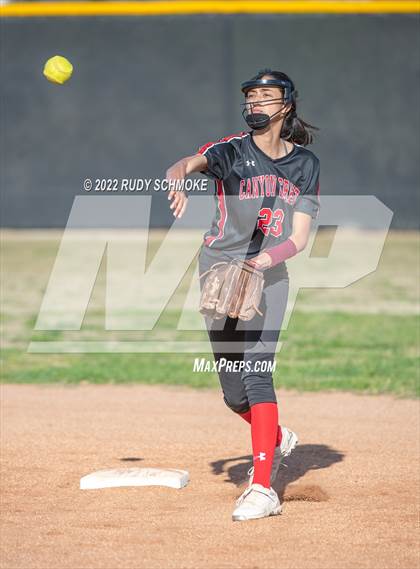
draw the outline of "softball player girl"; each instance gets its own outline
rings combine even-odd
[[[201,172],[215,180],[217,209],[211,228],[204,236],[199,258],[199,274],[203,275],[214,263],[243,258],[264,272],[265,281],[260,309],[263,313],[246,322],[228,317],[221,320],[205,319],[216,362],[243,362],[241,366],[219,366],[219,377],[226,405],[251,425],[253,460],[248,487],[238,499],[232,516],[233,520],[248,520],[279,514],[282,508],[277,494],[272,487],[283,457],[289,455],[298,442],[296,433],[278,424],[278,411],[271,368],[287,303],[289,279],[285,261],[306,248],[312,220],[319,213],[319,160],[305,146],[312,142],[312,127],[297,116],[297,94],[293,82],[286,74],[266,69],[241,85],[244,94],[243,115],[251,130],[206,144],[198,152],[175,163],[167,172],[167,179],[181,180],[193,172]],[[182,217],[187,204],[185,192],[171,191],[168,196],[175,217]]]

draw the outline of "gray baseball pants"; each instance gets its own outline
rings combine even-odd
[[[257,315],[247,322],[227,317],[217,320],[204,316],[215,360],[218,364],[218,374],[223,393],[223,398],[226,405],[236,413],[245,413],[253,404],[267,402],[277,402],[273,384],[272,365],[283,319],[287,304],[289,285],[289,279],[285,262],[264,271],[265,282],[260,307],[263,316]],[[215,262],[230,261],[233,257],[228,251],[213,250],[203,244],[199,257],[199,275],[203,275]],[[200,279],[201,290],[206,277]]]

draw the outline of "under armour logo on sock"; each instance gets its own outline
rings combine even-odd
[[[255,456],[254,455],[254,460],[260,459],[258,460],[262,461],[266,460],[266,453],[264,452],[260,452],[259,455]]]

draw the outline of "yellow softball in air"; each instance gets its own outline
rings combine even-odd
[[[71,76],[73,71],[73,66],[66,58],[62,56],[57,55],[50,58],[45,64],[43,72],[44,76],[50,81],[54,83],[62,84],[66,82]]]

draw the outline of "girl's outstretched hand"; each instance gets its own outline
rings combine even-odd
[[[169,191],[168,200],[173,200],[169,208],[173,210],[173,215],[177,218],[183,217],[182,216],[186,210],[188,197],[187,196],[185,190],[177,190],[173,189]],[[177,181],[184,180],[187,174],[187,161],[184,158],[176,163],[167,170],[166,177],[167,180]]]

